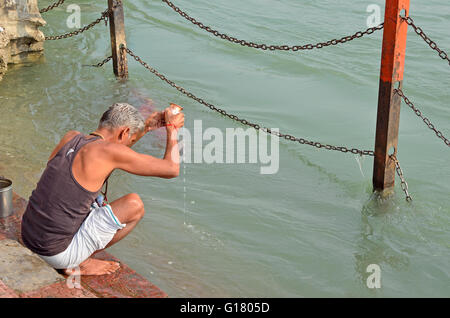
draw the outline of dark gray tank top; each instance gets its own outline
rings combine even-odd
[[[69,245],[73,237],[89,213],[91,205],[101,191],[91,192],[82,187],[75,179],[72,174],[72,166],[73,160],[80,149],[85,145],[99,139],[99,137],[88,139],[82,134],[78,134],[63,146],[58,152],[55,157],[50,160],[30,198],[22,220],[21,230],[23,243],[32,251],[43,256],[52,256],[64,251]]]

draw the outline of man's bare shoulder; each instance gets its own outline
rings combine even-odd
[[[80,134],[80,132],[75,130],[70,130],[72,131],[69,131],[65,134],[61,140],[61,143],[65,143],[69,141],[74,137],[79,134]]]
[[[48,160],[51,160],[63,146],[67,143],[73,138],[77,135],[81,133],[80,132],[73,130],[71,130],[64,135],[56,147],[55,147]]]
[[[133,150],[129,147],[122,144],[115,143],[106,141],[102,141],[97,144],[101,147],[101,151],[102,151],[107,155],[113,158],[115,158],[123,156],[127,156],[135,154],[138,155],[138,153]]]

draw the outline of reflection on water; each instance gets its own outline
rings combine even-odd
[[[433,292],[433,287],[429,285],[431,280],[436,278],[435,274],[440,272],[446,276],[446,269],[437,264],[447,258],[449,245],[435,236],[442,231],[436,227],[436,221],[433,216],[427,214],[427,207],[430,203],[417,200],[410,203],[405,201],[401,189],[397,189],[399,193],[386,198],[374,193],[364,205],[361,212],[361,232],[358,239],[358,248],[354,254],[355,264],[355,270],[362,286],[365,286],[368,274],[366,270],[368,265],[373,264],[379,265],[383,274],[387,276],[382,283],[389,283],[388,294],[402,293],[403,295],[415,297],[420,296],[430,296]],[[406,292],[404,287],[400,289],[388,279],[396,279],[400,277],[409,278],[409,288]],[[448,220],[448,213],[443,212],[439,218]],[[432,268],[428,271],[416,271],[423,266]],[[445,286],[445,282],[435,283],[434,287]],[[378,291],[378,295],[384,295]]]
[[[388,231],[386,228],[392,226],[395,218],[400,217],[401,212],[397,201],[395,197],[383,197],[379,194],[373,193],[368,201],[365,203],[361,212],[361,233],[358,242],[358,250],[354,253],[355,263],[355,270],[363,286],[366,286],[368,275],[367,269],[370,264],[377,264],[383,271],[388,267],[392,268],[398,271],[403,271],[407,269],[410,261],[407,253],[402,253],[401,251],[397,251],[386,242]]]

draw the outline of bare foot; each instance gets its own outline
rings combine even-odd
[[[112,261],[107,261],[89,258],[79,265],[80,269],[78,273],[75,269],[65,269],[64,271],[66,275],[76,274],[77,275],[105,275],[110,274],[114,272],[120,268],[120,263]]]

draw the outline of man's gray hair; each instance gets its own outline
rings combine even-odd
[[[115,103],[103,114],[100,120],[99,127],[101,128],[105,127],[110,128],[117,128],[125,126],[130,128],[130,136],[135,133],[143,131],[145,127],[145,121],[143,117],[137,109],[133,106],[129,104],[125,103]]]

